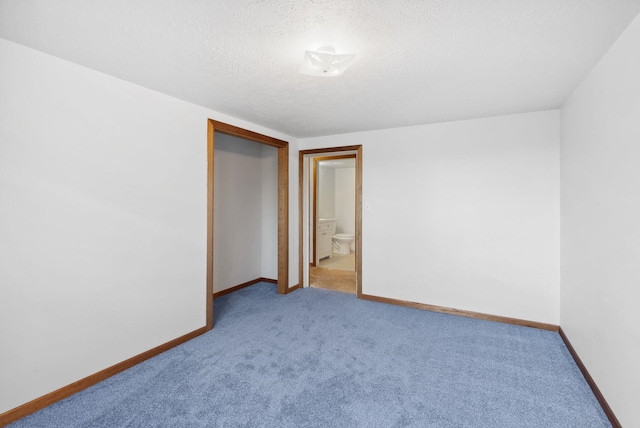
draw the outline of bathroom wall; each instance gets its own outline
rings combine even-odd
[[[562,253],[561,326],[623,426],[640,427],[640,408],[637,403],[640,392],[640,328],[640,288],[640,191],[640,54],[640,17],[637,17],[572,95],[561,110],[562,137],[561,150],[561,205]]]
[[[318,166],[318,202],[317,206],[319,218],[332,218],[336,217],[336,208],[335,204],[336,198],[335,194],[336,180],[335,169],[330,167],[323,166],[321,162]]]
[[[215,133],[214,218],[214,291],[220,291],[262,277],[277,278],[277,149],[247,140],[219,133]]]
[[[378,296],[557,324],[559,315],[559,113],[550,111],[304,139],[299,141],[300,150],[355,145],[363,145],[363,293]]]
[[[337,223],[336,228],[337,233],[346,233],[355,235],[355,167],[351,168],[335,168],[335,202]]]
[[[7,41],[0,38],[0,343],[0,409],[1,413],[204,326],[205,317],[207,182],[207,118],[212,118],[291,142],[290,177],[297,177],[297,140],[263,127],[190,104]],[[297,285],[297,182],[290,180],[290,285]]]

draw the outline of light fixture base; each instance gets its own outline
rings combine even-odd
[[[315,51],[305,51],[305,56],[299,72],[306,75],[322,77],[334,77],[341,76],[355,58],[355,54],[335,54],[335,50],[330,47],[322,47]]]

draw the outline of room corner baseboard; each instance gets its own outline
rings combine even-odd
[[[401,300],[370,295],[362,294],[359,297],[365,300],[391,304],[430,311],[455,315],[472,318],[511,324],[555,332],[559,332],[559,326],[553,324],[549,324],[538,322],[507,317],[474,312],[439,306]]]
[[[261,277],[256,279],[240,284],[218,292],[214,293],[213,296],[214,299],[239,290],[246,287],[262,282],[272,283],[273,284],[277,284],[277,280],[268,278]]]
[[[575,350],[561,327],[559,329],[559,334],[572,357],[595,396],[611,424],[613,428],[621,428],[622,426],[613,412],[603,395],[599,389]]]
[[[202,327],[198,329],[151,349],[107,368],[33,400],[8,411],[4,413],[0,414],[0,426],[4,426],[59,401],[108,378],[172,348],[196,337],[208,331],[206,327]]]

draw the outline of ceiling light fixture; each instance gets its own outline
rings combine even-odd
[[[335,54],[334,48],[328,47],[323,47],[315,51],[306,51],[303,63],[299,71],[300,73],[313,76],[332,77],[341,76],[351,63],[356,54]]]

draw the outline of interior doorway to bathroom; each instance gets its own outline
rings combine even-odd
[[[356,294],[355,255],[355,154],[313,157],[313,162],[310,207],[312,212],[310,230],[312,237],[310,241],[310,251],[313,255],[310,268],[309,283],[311,287],[323,288],[352,294]]]
[[[361,243],[362,193],[361,146],[350,146],[333,148],[300,151],[300,250],[301,262],[300,269],[301,285],[329,289],[361,296]]]

